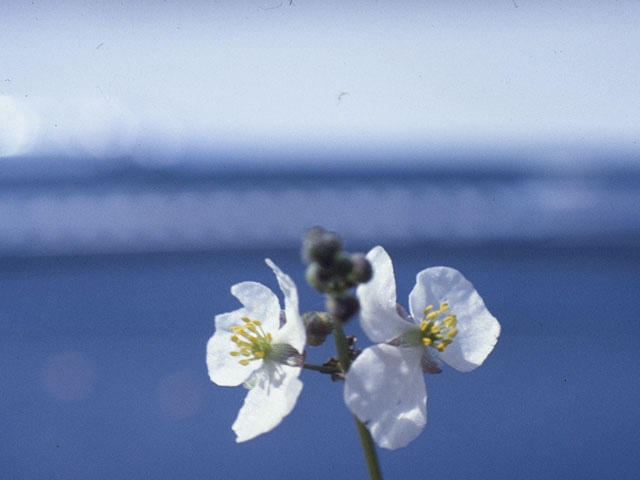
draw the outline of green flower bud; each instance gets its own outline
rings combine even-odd
[[[307,340],[307,344],[311,346],[318,346],[323,344],[327,337],[333,331],[333,322],[331,316],[325,312],[308,312],[301,316],[306,328]]]

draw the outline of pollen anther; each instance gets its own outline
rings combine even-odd
[[[442,302],[439,309],[435,310],[432,304],[428,306],[424,309],[424,316],[419,326],[421,338],[423,345],[433,347],[442,353],[453,341],[453,339],[458,333],[455,327],[457,322],[456,316],[450,313],[444,316],[445,312],[449,312],[449,304],[446,302]]]
[[[259,320],[251,319],[247,317],[242,317],[241,321],[245,324],[233,326],[229,329],[235,333],[230,338],[235,345],[237,349],[230,352],[233,357],[242,356],[247,358],[239,359],[239,363],[246,366],[252,361],[259,360],[265,358],[271,350],[272,334],[264,332],[261,326],[262,324]]]

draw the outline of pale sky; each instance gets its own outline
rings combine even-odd
[[[402,154],[413,156],[436,151],[510,151],[559,162],[607,149],[621,150],[637,160],[640,148],[640,1],[431,1],[427,2],[294,0],[218,1],[68,1],[3,1],[0,6],[0,157],[50,155],[103,160],[124,156],[144,161],[171,161],[197,152],[210,163],[225,154],[249,157],[276,155],[294,160],[315,155]]]

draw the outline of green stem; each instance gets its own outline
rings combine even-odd
[[[373,440],[369,431],[363,423],[358,418],[354,416],[358,432],[363,449],[364,454],[367,467],[371,480],[382,480],[382,476]]]
[[[370,433],[364,424],[354,415],[354,418],[363,450],[369,474],[370,480],[382,480],[382,476],[373,440]],[[338,355],[339,363],[342,372],[347,372],[350,365],[350,361],[348,351],[348,344],[342,327],[342,323],[338,318],[334,323],[334,330],[333,334]]]
[[[304,365],[303,363],[303,368],[324,373],[335,373],[339,371],[337,367],[331,366],[320,365],[310,364],[305,363]]]
[[[334,337],[336,348],[338,354],[339,366],[340,370],[345,374],[349,368],[350,362],[348,349],[348,345],[342,326],[342,322],[337,318],[333,323]]]

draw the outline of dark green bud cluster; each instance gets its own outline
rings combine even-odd
[[[317,312],[313,311],[305,313],[302,317],[303,322],[306,328],[307,344],[311,346],[319,346],[323,344],[329,334],[331,334],[333,329],[333,321],[331,316],[326,312]]]
[[[371,279],[372,273],[371,265],[363,254],[349,254],[343,251],[342,243],[338,235],[332,232],[328,232],[319,227],[314,227],[307,232],[303,241],[302,254],[303,259],[308,265],[306,273],[307,282],[320,292],[331,294],[343,293],[361,283],[365,283]]]

